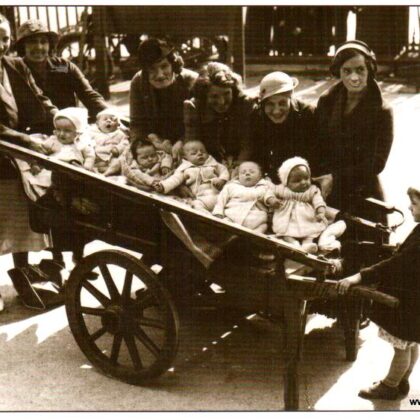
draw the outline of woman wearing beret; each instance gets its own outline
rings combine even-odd
[[[323,175],[319,179],[323,193],[327,198],[329,204],[342,210],[353,211],[359,216],[377,219],[380,215],[367,211],[357,198],[373,197],[382,199],[383,195],[378,176],[385,167],[393,141],[393,118],[391,109],[385,104],[379,87],[375,79],[376,67],[376,58],[372,50],[363,42],[355,40],[346,42],[338,48],[331,66],[331,72],[341,81],[320,97],[316,110],[319,142],[323,161],[321,171]]]
[[[47,133],[51,131],[53,116],[57,110],[38,88],[28,68],[22,60],[14,58],[5,57],[11,42],[10,25],[6,18],[0,14],[0,138],[7,141],[39,151],[39,146],[31,139],[30,132],[42,132]],[[17,172],[10,160],[4,156],[0,154],[0,256],[12,252],[15,268],[28,266],[28,251],[38,251],[47,247],[46,236],[35,233],[30,229],[27,204]],[[4,307],[0,297],[0,310]]]
[[[167,151],[171,149],[174,157],[178,156],[180,152],[184,135],[183,112],[183,101],[191,97],[191,91],[197,74],[190,70],[183,68],[183,60],[166,41],[154,38],[150,38],[141,43],[138,50],[138,56],[141,69],[132,79],[130,90],[130,142],[140,139],[142,141],[150,141],[159,146],[164,144]]]
[[[232,170],[239,162],[250,159],[250,117],[254,104],[254,100],[245,95],[241,88],[242,78],[223,63],[211,62],[201,70],[193,88],[194,98],[185,101],[184,108],[185,140],[201,140],[205,145],[209,153],[219,161],[226,163]]]
[[[58,36],[55,32],[51,31],[39,20],[28,20],[21,25],[17,31],[17,40],[14,47],[25,63],[30,69],[37,84],[56,107],[60,109],[77,106],[77,100],[80,100],[87,109],[91,118],[95,118],[96,114],[106,108],[107,106],[102,96],[92,88],[90,84],[81,71],[76,65],[68,60],[53,55],[58,38]]]
[[[279,182],[277,172],[279,167],[285,160],[297,156],[304,157],[309,163],[314,173],[318,165],[317,146],[314,134],[315,130],[315,124],[314,109],[309,105],[294,97],[294,90],[298,84],[298,80],[282,72],[276,71],[265,76],[260,83],[259,104],[253,112],[251,120],[251,137],[253,153],[253,159],[261,165],[265,173],[275,182]]]

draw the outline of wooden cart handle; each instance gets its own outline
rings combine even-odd
[[[292,285],[296,287],[303,286],[307,291],[323,297],[332,298],[340,296],[336,288],[337,281],[333,280],[327,280],[320,282],[313,277],[294,275],[290,275],[288,278]],[[381,292],[369,287],[356,285],[349,288],[347,295],[352,296],[358,296],[373,300],[378,303],[386,305],[392,308],[396,308],[399,304],[399,300],[393,296]]]

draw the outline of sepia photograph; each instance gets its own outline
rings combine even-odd
[[[305,2],[159,3],[76,2],[34,4],[23,2],[0,5],[0,340],[1,358],[0,413],[76,412],[207,413],[360,412],[416,412],[420,407],[420,366],[417,362],[420,339],[420,5],[367,3],[342,5]]]

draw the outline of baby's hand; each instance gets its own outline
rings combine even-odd
[[[321,222],[327,225],[328,223],[328,221],[325,215],[325,213],[317,213],[316,216],[316,220],[319,222]]]
[[[115,157],[118,157],[120,153],[119,152],[118,148],[114,146],[113,146],[111,150],[111,154]]]
[[[171,169],[167,167],[162,167],[161,170],[161,172],[163,176],[167,176],[171,171]]]
[[[152,186],[152,187],[156,192],[163,193],[164,191],[164,189],[162,185],[159,181],[153,181]]]
[[[223,179],[219,178],[215,178],[213,179],[212,180],[212,184],[216,189],[221,190],[223,188],[227,181]]]
[[[280,207],[282,203],[282,201],[275,197],[271,197],[267,199],[267,203],[270,208],[276,209]]]

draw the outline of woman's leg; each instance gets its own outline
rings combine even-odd
[[[394,355],[388,374],[382,382],[386,385],[390,387],[397,387],[402,379],[409,369],[411,360],[411,347],[409,346],[404,350],[398,349],[394,347]]]
[[[29,265],[28,258],[28,252],[20,252],[18,253],[13,253],[12,255],[15,268],[20,268],[25,267]]]

